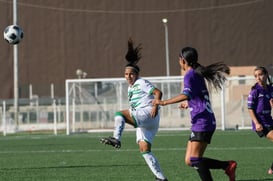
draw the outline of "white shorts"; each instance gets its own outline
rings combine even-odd
[[[148,107],[148,109],[146,106],[146,108],[134,110],[130,110],[130,113],[131,115],[135,120],[137,124],[136,133],[136,140],[137,144],[139,141],[145,141],[151,144],[152,144],[154,138],[158,130],[159,126],[160,115],[158,111],[158,113],[156,117],[152,118],[150,114],[152,108]]]

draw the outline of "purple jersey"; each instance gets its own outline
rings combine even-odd
[[[192,131],[198,131],[196,132],[207,131],[214,131],[216,127],[216,122],[214,114],[211,108],[211,105],[209,97],[209,92],[208,92],[204,78],[202,77],[198,74],[192,69],[185,74],[184,79],[184,90],[183,88],[182,94],[186,94],[189,98],[188,102],[190,110],[191,110],[190,114],[191,114]]]
[[[273,120],[271,114],[271,110],[270,99],[273,98],[273,88],[272,86],[268,86],[267,89],[264,89],[263,87],[256,83],[250,92],[248,98],[248,109],[252,109],[254,112],[256,117],[260,123],[261,124],[264,126],[273,126]],[[252,120],[252,126],[253,130],[256,130],[254,122]]]

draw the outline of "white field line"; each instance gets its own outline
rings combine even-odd
[[[57,136],[55,135],[36,135],[28,136],[30,135],[25,136],[21,135],[20,136],[4,137],[0,137],[0,141],[3,140],[19,140],[24,139],[35,140],[53,138]],[[171,131],[167,133],[163,131],[161,132],[157,132],[159,133],[155,136],[158,137],[164,137],[168,136],[168,137],[172,136],[176,137],[189,136],[190,134],[190,132],[178,132],[172,133]],[[86,137],[95,138],[99,138],[103,135],[106,136],[108,135],[109,137],[109,134],[104,132],[99,132],[99,134],[97,134],[93,135],[92,133],[88,134],[84,134],[89,136]],[[245,132],[235,133],[238,135],[250,135],[255,133],[252,131],[248,131],[250,132]],[[217,136],[216,135],[216,134],[219,135],[227,135],[227,136],[231,134],[232,135],[233,133],[231,132],[227,133],[223,131],[224,132],[218,132],[213,135]],[[126,134],[126,137],[135,137],[135,133],[131,133],[133,134]],[[58,135],[58,137],[70,138],[66,135]],[[132,132],[127,130],[126,130],[125,133]],[[75,136],[78,136],[82,134],[80,134],[75,134]],[[108,132],[112,133],[114,131],[112,130]],[[135,131],[135,128],[134,130],[131,131]],[[73,134],[72,136],[74,136]]]
[[[0,154],[20,154],[39,153],[82,153],[87,152],[85,153],[92,152],[115,152],[113,151],[122,152],[138,152],[138,149],[121,149],[117,150],[113,149],[114,150],[104,149],[95,149],[77,150],[72,150],[68,149],[66,150],[39,150],[21,151],[12,151],[14,150],[6,151],[0,151]],[[206,150],[225,151],[233,151],[252,150],[273,150],[273,147],[231,147],[211,147],[213,148],[209,148]],[[154,148],[151,150],[156,151],[183,151],[186,149],[184,148]]]

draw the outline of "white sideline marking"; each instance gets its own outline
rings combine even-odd
[[[20,154],[39,153],[69,153],[88,152],[115,152],[113,151],[122,152],[139,152],[139,150],[137,149],[119,149],[119,150],[112,148],[114,149],[108,150],[110,149],[96,149],[78,150],[44,150],[26,151],[0,151],[0,154],[12,154],[10,153],[16,154]],[[273,147],[239,147],[230,147],[226,148],[222,147],[211,147],[213,148],[208,148],[208,150],[226,151],[227,150],[231,151],[246,150],[273,150]],[[154,148],[151,150],[156,151],[183,151],[187,148]]]

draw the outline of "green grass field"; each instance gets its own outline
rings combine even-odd
[[[123,135],[121,150],[116,150],[109,146],[103,145],[99,143],[99,138],[111,135],[111,133],[99,133],[77,134],[68,136],[64,135],[60,135],[56,136],[43,134],[23,134],[9,135],[5,137],[0,136],[0,181],[24,181],[28,180],[39,181],[83,181],[87,180],[92,181],[154,181],[154,177],[145,163],[138,150],[138,147],[135,142],[135,132],[125,132]],[[238,181],[265,181],[273,180],[273,175],[268,175],[267,171],[273,160],[273,144],[268,140],[258,138],[254,132],[248,130],[242,131],[217,131],[214,136],[211,144],[206,151],[205,156],[223,160],[235,159],[238,163],[237,176]],[[198,181],[199,177],[194,169],[185,165],[184,162],[185,146],[188,138],[189,131],[160,131],[154,141],[153,147],[153,151],[160,162],[162,168],[169,181]],[[223,170],[213,170],[212,173],[215,181],[229,181]]]

